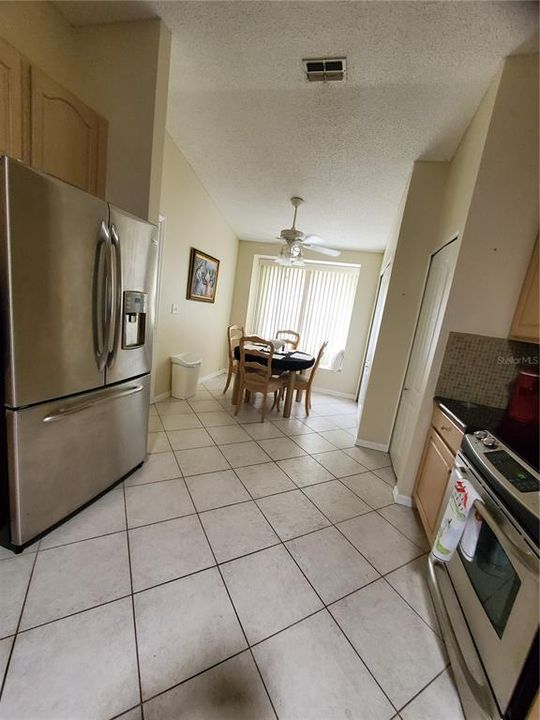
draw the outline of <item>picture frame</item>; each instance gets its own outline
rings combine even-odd
[[[219,272],[220,260],[201,251],[192,247],[190,253],[187,293],[186,297],[189,300],[211,303],[215,303]]]

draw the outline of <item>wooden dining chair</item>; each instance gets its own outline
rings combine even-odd
[[[328,344],[328,341],[324,341],[319,351],[314,364],[311,368],[308,375],[302,375],[297,373],[295,377],[294,390],[298,393],[305,392],[305,407],[306,415],[309,416],[311,408],[311,397],[312,385],[317,371]],[[287,385],[287,381],[285,377],[282,380],[282,389],[279,394],[278,405],[279,410],[279,402],[284,389]]]
[[[300,340],[300,335],[296,331],[290,330],[279,330],[276,334],[276,338],[284,341],[286,345],[293,351],[297,350]]]
[[[230,325],[227,329],[228,357],[228,374],[225,387],[222,394],[226,393],[231,381],[233,374],[237,373],[238,369],[238,363],[234,356],[234,350],[237,345],[244,334],[244,329],[242,326],[234,325]]]
[[[237,415],[243,400],[244,392],[255,393],[260,393],[264,396],[261,408],[261,422],[264,422],[266,411],[268,393],[274,393],[274,404],[279,408],[279,392],[282,386],[281,377],[272,377],[272,362],[274,351],[274,346],[272,342],[257,336],[244,336],[240,338],[239,347],[240,358],[238,364],[239,389],[238,396],[238,401],[235,408],[235,415]]]

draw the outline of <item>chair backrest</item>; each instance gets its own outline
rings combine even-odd
[[[272,374],[272,362],[274,351],[274,346],[272,342],[258,336],[244,336],[240,338],[239,347],[240,358],[239,361],[239,371],[241,378],[247,374],[252,380],[254,375],[259,376],[260,380],[268,381]],[[245,359],[247,354],[250,359]]]
[[[300,335],[296,331],[290,330],[279,330],[276,334],[276,339],[280,339],[290,346],[292,350],[297,350],[300,340]]]
[[[314,364],[311,369],[310,375],[308,381],[309,386],[311,386],[317,370],[323,357],[327,347],[329,341],[324,341],[321,346]]]
[[[227,329],[228,350],[230,363],[234,361],[234,348],[239,344],[240,340],[244,334],[244,329],[242,326],[234,325],[230,325]]]

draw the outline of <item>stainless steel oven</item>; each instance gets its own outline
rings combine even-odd
[[[469,560],[459,546],[449,563],[442,563],[429,556],[429,578],[431,592],[452,663],[466,716],[470,718],[523,718],[538,686],[537,663],[539,577],[538,550],[538,474],[511,451],[485,432],[466,436],[453,468],[453,479],[465,478],[479,495],[472,508],[480,527],[473,556]]]

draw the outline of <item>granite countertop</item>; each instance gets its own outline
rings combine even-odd
[[[504,409],[487,406],[436,396],[433,400],[443,412],[465,433],[469,433],[479,430],[486,430],[492,434],[504,443],[538,472],[540,467],[539,434],[537,425],[532,424],[526,425],[513,420],[508,417]]]
[[[474,403],[441,397],[435,397],[434,400],[440,409],[446,414],[466,433],[473,432],[480,429],[495,433],[500,425],[505,413],[504,409],[481,405]]]

